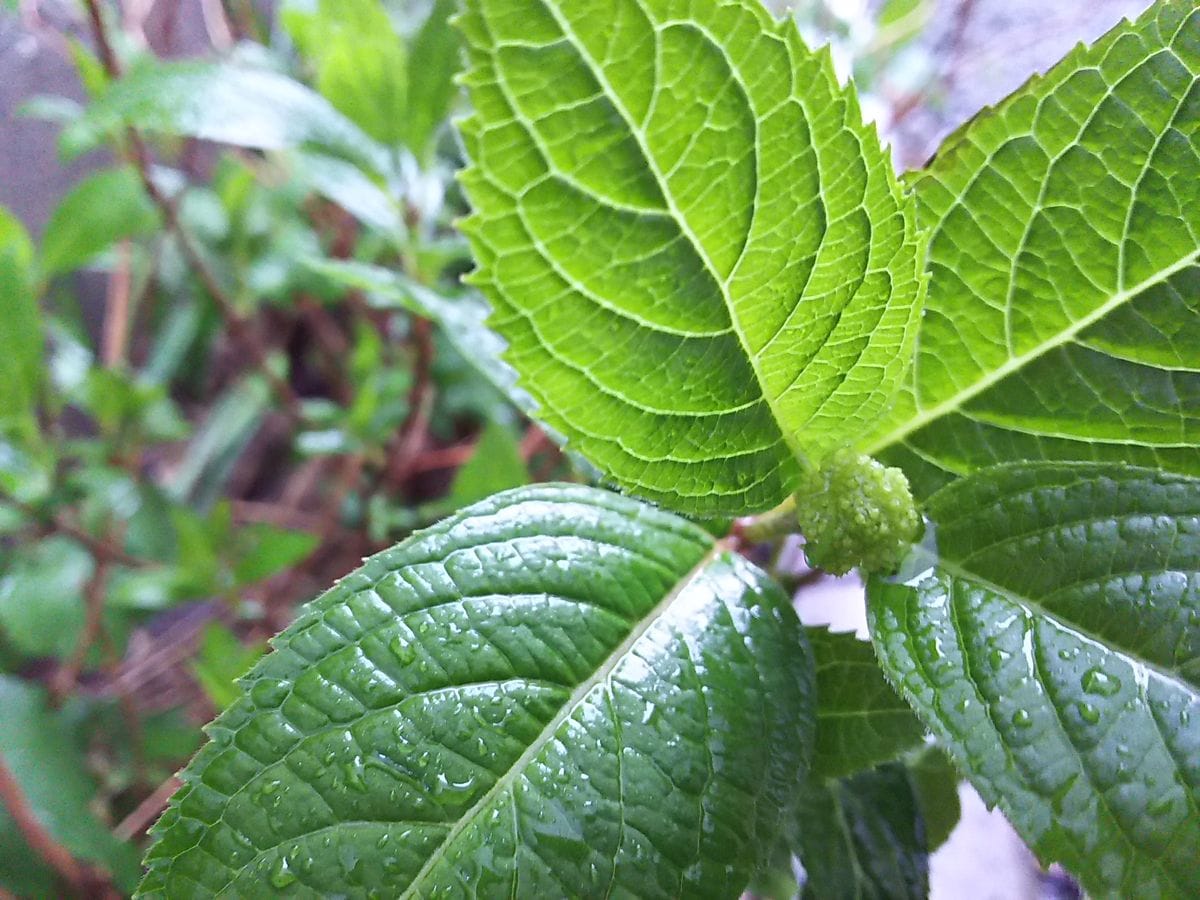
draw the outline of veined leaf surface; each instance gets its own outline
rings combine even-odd
[[[764,575],[690,523],[604,491],[561,485],[519,489],[478,504],[374,557],[307,608],[245,680],[246,695],[209,728],[212,741],[183,773],[185,783],[159,825],[142,894],[174,897],[310,895],[457,896],[730,896],[740,891],[788,818],[796,784],[804,778],[812,743],[812,663],[804,634],[785,594]]]
[[[1163,0],[1134,23],[1121,25],[1091,48],[1079,48],[1044,77],[1036,79],[950,137],[929,169],[914,180],[922,224],[931,230],[929,295],[910,386],[865,449],[904,466],[918,493],[926,495],[953,478],[989,464],[1023,459],[1124,461],[1200,475],[1200,113],[1200,8],[1191,0]]]
[[[1017,829],[1044,861],[1059,860],[1070,868],[1092,896],[1193,897],[1200,893],[1200,653],[1200,479],[1114,464],[1035,463],[991,468],[947,486],[928,501],[937,524],[937,557],[927,571],[903,584],[873,579],[869,587],[869,622],[882,666],[988,802],[1000,804]]]
[[[469,0],[461,20],[470,66],[465,79],[475,111],[461,126],[471,164],[461,177],[475,211],[464,223],[479,265],[473,278],[494,306],[493,325],[510,344],[506,356],[540,406],[539,414],[615,482],[641,495],[689,512],[744,512],[774,506],[790,492],[804,463],[857,439],[885,408],[907,367],[923,287],[914,212],[900,191],[873,129],[864,127],[853,92],[839,88],[827,53],[809,52],[791,21],[777,24],[756,0]]]
[[[817,741],[813,764],[814,775],[839,778],[893,759],[921,743],[925,730],[910,708],[889,684],[880,668],[871,645],[850,633],[835,633],[822,628],[807,628],[807,632],[814,654],[817,691]]]

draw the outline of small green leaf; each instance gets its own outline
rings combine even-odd
[[[1026,459],[1122,461],[1200,475],[1200,43],[1200,7],[1192,0],[1159,0],[1137,22],[1121,24],[1091,48],[1078,48],[1043,77],[1034,79],[994,109],[984,111],[948,140],[929,169],[914,179],[921,223],[931,230],[929,295],[911,384],[865,444],[864,451],[904,467],[919,497],[957,477],[993,463]]]
[[[529,478],[524,461],[519,453],[519,445],[510,427],[501,422],[488,422],[481,433],[471,458],[459,469],[449,494],[449,502],[456,508],[476,502],[492,494],[528,483]]]
[[[224,625],[213,621],[205,629],[191,669],[210,701],[219,710],[235,702],[242,694],[235,681],[243,675],[262,657],[266,647],[261,644],[247,647]]]
[[[405,121],[406,144],[419,159],[427,159],[432,138],[449,113],[457,93],[453,78],[460,66],[460,48],[457,34],[450,25],[449,19],[456,9],[456,0],[434,0],[430,13],[413,39],[409,54],[408,91],[408,108]]]
[[[159,227],[159,215],[144,190],[138,174],[130,167],[99,171],[77,184],[57,206],[47,226],[42,244],[41,261],[47,275],[64,273],[79,267],[121,239],[149,233]]]
[[[988,803],[997,803],[1044,862],[1061,861],[1097,896],[1195,897],[1200,888],[1200,641],[1200,479],[1112,464],[1032,464],[995,467],[954,483],[929,499],[929,514],[936,523],[936,557],[914,559],[914,570],[926,570],[902,583],[875,578],[869,584],[869,620],[880,663]]]
[[[924,831],[919,805],[907,767],[900,763],[890,763],[875,769],[828,783],[813,781],[802,789],[798,820],[800,858],[806,877],[801,896],[815,900],[878,898],[923,900],[928,894],[928,863]]]
[[[249,585],[278,573],[298,563],[310,554],[319,545],[319,539],[315,534],[280,528],[260,523],[242,528],[237,535],[233,573],[237,585]]]
[[[128,890],[136,881],[138,869],[135,849],[115,839],[91,812],[89,807],[98,790],[89,775],[79,740],[71,726],[67,712],[55,712],[49,708],[43,691],[9,676],[0,677],[0,757],[19,784],[40,824],[72,854],[112,872],[118,884]],[[32,862],[37,856],[27,847],[4,809],[0,804],[0,884],[31,896],[55,896],[53,881]]]
[[[925,730],[912,711],[886,681],[869,642],[858,640],[853,633],[834,633],[822,628],[808,628],[807,633],[814,652],[817,681],[817,743],[813,763],[813,774],[825,777],[841,777],[896,758],[922,741]]]
[[[182,774],[185,782],[157,827],[141,894],[177,898],[248,894],[429,896],[466,892],[483,897],[623,894],[643,897],[736,896],[787,820],[795,784],[805,776],[812,738],[812,668],[804,634],[785,594],[760,572],[688,522],[615,495],[582,486],[551,485],[520,489],[482,502],[376,556],[306,608],[243,683],[245,694],[208,729],[212,740]]]
[[[539,406],[538,415],[611,479],[630,491],[691,514],[743,513],[774,507],[794,490],[805,464],[858,439],[885,408],[907,370],[924,288],[914,204],[901,193],[875,131],[865,126],[852,90],[839,87],[828,54],[808,51],[791,20],[775,22],[757,0],[679,4],[670,0],[470,0],[459,22],[468,46],[467,84],[475,112],[460,125],[470,165],[460,176],[475,212],[462,223],[480,267],[472,276],[494,308],[493,325],[510,344],[506,356]]]

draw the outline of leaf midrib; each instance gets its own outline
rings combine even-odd
[[[1184,255],[1175,263],[1162,269],[1133,287],[1117,292],[1090,313],[1075,320],[1063,330],[1019,355],[1010,357],[1000,366],[931,407],[921,409],[917,385],[911,385],[917,413],[899,426],[872,441],[862,451],[869,455],[875,455],[899,443],[915,431],[955,411],[972,399],[1023,368],[1039,357],[1070,342],[1090,326],[1102,320],[1114,311],[1156,285],[1162,284],[1172,276],[1194,264],[1200,259],[1200,246],[1191,253]]]
[[[802,462],[806,457],[799,444],[797,437],[785,424],[785,419],[777,403],[766,390],[766,382],[757,357],[752,351],[750,342],[742,327],[729,292],[729,279],[722,278],[687,220],[678,207],[675,198],[646,141],[644,134],[570,24],[562,15],[554,3],[542,0],[542,5],[554,20],[593,76],[603,92],[625,123],[635,141],[667,205],[668,211],[718,287],[728,313],[732,329],[752,370],[763,401],[769,410],[781,439],[797,460]],[[758,169],[758,118],[754,115],[755,133],[755,208],[761,186]],[[739,86],[745,89],[739,78]]]
[[[578,685],[559,710],[508,769],[479,800],[458,819],[400,896],[400,900],[407,900],[421,896],[416,893],[422,882],[444,858],[457,839],[476,818],[499,796],[511,788],[532,761],[544,748],[564,722],[572,715],[593,689],[608,679],[617,666],[641,638],[670,608],[683,593],[728,546],[725,541],[717,541],[653,608],[643,617],[592,674]]]

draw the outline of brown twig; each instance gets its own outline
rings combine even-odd
[[[188,265],[211,298],[232,338],[248,356],[253,365],[264,374],[273,392],[283,405],[290,419],[299,417],[299,400],[290,384],[275,373],[268,364],[268,353],[258,336],[242,316],[205,259],[199,247],[181,221],[175,201],[165,195],[154,180],[151,171],[151,158],[147,145],[135,128],[130,127],[126,129],[129,159],[135,167],[148,197],[160,211],[169,230],[173,234]],[[121,76],[121,66],[108,37],[98,0],[84,0],[100,59],[110,77],[115,79]]]
[[[117,245],[117,263],[110,276],[107,290],[101,347],[101,362],[107,368],[122,367],[126,359],[130,329],[132,270],[132,241],[124,240]]]
[[[51,682],[51,696],[56,706],[74,689],[88,654],[101,635],[103,624],[104,603],[110,569],[110,561],[98,556],[95,560],[95,568],[83,587],[83,596],[85,608],[85,622],[71,656],[56,672]]]
[[[167,804],[170,798],[182,785],[182,781],[176,776],[171,776],[148,796],[113,829],[113,835],[122,841],[130,841],[142,835],[158,817]]]
[[[90,866],[83,864],[55,839],[39,820],[29,803],[19,783],[10,771],[0,754],[0,800],[28,845],[71,889],[75,895],[86,897],[113,897],[118,896],[106,875]]]
[[[409,410],[406,419],[388,445],[386,466],[380,487],[388,494],[396,492],[410,475],[412,464],[423,448],[434,402],[434,386],[432,376],[432,367],[434,355],[432,322],[422,317],[414,317],[412,321],[412,338],[415,355],[413,367],[413,385],[409,395]]]
[[[11,505],[33,520],[43,523],[46,528],[76,540],[97,558],[102,558],[110,562],[132,567],[144,567],[155,565],[152,561],[131,555],[121,548],[86,531],[60,516],[54,516],[47,520],[37,508],[13,496],[0,493],[0,501]]]

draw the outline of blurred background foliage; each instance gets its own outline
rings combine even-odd
[[[173,774],[202,741],[201,725],[235,696],[234,679],[259,657],[297,608],[372,553],[469,502],[527,481],[589,477],[527,418],[483,321],[487,309],[457,280],[471,265],[453,220],[465,210],[452,176],[461,158],[449,121],[458,103],[454,0],[75,0],[0,0],[0,72],[40,70],[21,42],[30,40],[75,72],[70,88],[19,99],[21,120],[55,128],[58,161],[13,154],[1,163],[0,197],[18,198],[67,172],[70,186],[44,218],[0,209],[0,896],[122,896],[134,887],[144,835],[175,786]],[[918,164],[951,122],[977,4],[968,0],[833,0],[780,5],[816,44],[830,41],[840,72],[857,80],[866,112],[893,142],[901,168]]]

